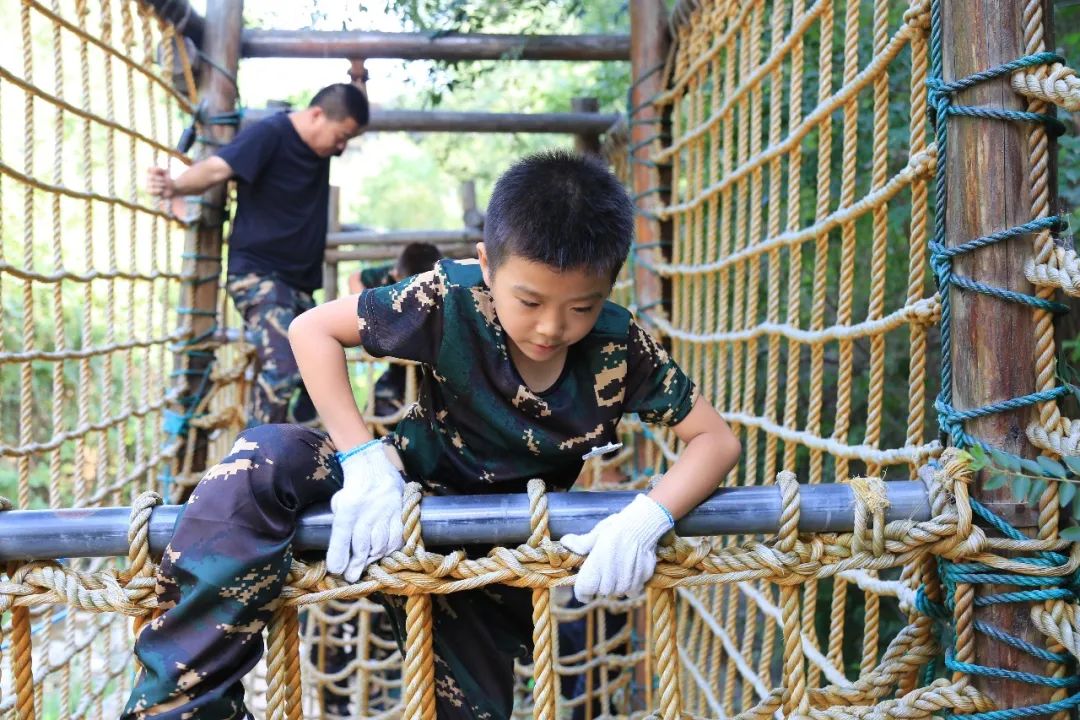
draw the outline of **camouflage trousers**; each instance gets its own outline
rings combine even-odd
[[[314,306],[312,296],[272,276],[251,273],[242,275],[229,275],[227,289],[244,321],[246,338],[255,346],[257,370],[256,379],[252,386],[248,422],[249,427],[262,424],[287,422],[290,402],[299,390],[294,413],[295,421],[304,422],[315,418],[314,407],[302,384],[301,376],[288,339],[288,326],[295,317]]]
[[[243,677],[255,666],[263,651],[263,631],[276,608],[292,559],[291,545],[298,515],[311,504],[328,501],[343,481],[330,439],[323,433],[298,425],[261,425],[241,432],[227,457],[207,471],[182,510],[161,561],[156,590],[160,614],[142,629],[134,649],[142,667],[122,719],[155,717],[161,720],[227,720],[250,717],[244,703]],[[510,718],[513,700],[515,658],[527,658],[531,650],[531,612],[529,591],[493,586],[482,590],[435,596],[433,606],[437,717],[448,720]],[[405,638],[404,597],[375,597],[386,607],[400,646]]]

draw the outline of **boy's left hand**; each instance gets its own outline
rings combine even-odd
[[[588,602],[598,595],[636,595],[642,592],[644,585],[653,574],[656,563],[656,547],[660,539],[673,525],[670,515],[659,503],[646,495],[640,494],[623,510],[602,520],[587,534],[567,534],[560,539],[563,546],[575,553],[588,556],[580,569],[574,585],[574,595],[580,602]]]

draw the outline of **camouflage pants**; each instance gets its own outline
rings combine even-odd
[[[123,720],[152,717],[162,720],[228,720],[247,717],[241,680],[255,666],[263,651],[262,633],[275,609],[292,560],[291,544],[298,515],[311,504],[327,501],[343,482],[332,444],[324,433],[295,425],[262,425],[241,432],[228,456],[206,472],[179,516],[170,544],[164,552],[157,580],[158,605],[164,612],[143,628],[134,649],[143,667],[124,713]],[[435,597],[433,613],[437,711],[440,720],[510,718],[513,700],[513,659],[527,657],[531,642],[531,612],[528,590],[494,587]],[[386,596],[378,599],[386,606],[400,645],[404,638],[404,598]]]
[[[282,423],[288,420],[289,404],[295,394],[300,391],[294,412],[295,418],[299,423],[315,418],[314,408],[303,386],[300,373],[288,339],[288,326],[295,317],[314,306],[312,295],[299,290],[272,276],[251,274],[228,276],[227,289],[244,320],[247,339],[255,346],[258,371],[252,389],[248,422],[249,427],[261,424]]]

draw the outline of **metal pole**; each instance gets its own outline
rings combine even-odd
[[[457,60],[539,60],[624,61],[629,59],[630,39],[622,35],[554,35],[442,34],[339,31],[246,30],[243,35],[243,57],[344,58],[366,58]]]
[[[128,549],[129,508],[105,508],[17,511],[0,512],[0,561],[57,558],[123,556]],[[421,505],[422,536],[428,547],[481,544],[516,545],[530,536],[528,495],[522,493],[501,495],[435,496],[424,498]],[[680,536],[776,533],[781,515],[781,494],[778,486],[722,488],[676,524]],[[636,492],[584,492],[549,493],[549,525],[553,537],[589,531],[597,522],[630,504]],[[845,484],[801,485],[801,532],[842,532],[852,530],[854,501],[851,487]],[[886,483],[890,506],[885,515],[888,521],[907,519],[922,521],[931,518],[926,489],[921,482],[895,481]],[[293,546],[297,551],[326,549],[333,517],[325,503],[311,507],[301,515]],[[151,551],[159,556],[170,539],[181,506],[160,506],[153,511],[149,531]]]

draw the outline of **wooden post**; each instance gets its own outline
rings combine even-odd
[[[660,112],[648,101],[664,89],[664,74],[662,70],[671,44],[667,10],[662,0],[630,0],[632,87],[630,97],[630,134],[632,189],[637,207],[650,210],[667,203],[669,193],[644,195],[647,191],[660,186],[670,187],[670,168],[655,169],[641,162],[649,159],[654,144],[651,139],[669,135],[669,117]],[[665,260],[664,246],[670,246],[671,234],[670,223],[660,223],[639,213],[635,220],[635,237],[638,248],[634,260],[649,263]],[[634,304],[644,312],[663,312],[662,303],[670,294],[670,283],[665,283],[659,275],[638,262],[633,265],[635,295]],[[631,710],[650,708],[653,667],[647,662],[634,669],[637,691],[631,696]],[[639,637],[651,639],[648,609],[644,614],[639,609],[632,618]]]
[[[361,58],[352,58],[350,61],[350,68],[348,72],[352,84],[359,88],[367,96],[366,84],[368,80],[368,72],[365,66],[365,59]]]
[[[475,181],[468,180],[461,183],[459,192],[462,204],[463,212],[463,222],[466,229],[477,231],[482,231],[484,223],[484,214],[478,209],[476,195]]]
[[[599,134],[593,133],[575,134],[575,149],[578,153],[599,155],[601,146]],[[575,114],[586,113],[597,113],[599,109],[599,102],[597,98],[589,97],[571,98],[571,112]]]
[[[189,318],[192,339],[197,342],[214,334],[218,324],[217,310],[220,286],[218,282],[199,282],[204,278],[217,278],[221,272],[221,258],[226,197],[226,184],[222,183],[207,190],[202,196],[200,215],[195,229],[188,232],[185,243],[184,273],[195,279],[196,283],[185,286],[184,305],[193,311]],[[206,103],[208,116],[234,112],[237,95],[235,83],[238,66],[244,0],[209,0],[203,42],[205,54],[213,62],[203,63],[199,79],[199,95]],[[181,355],[178,364],[188,370],[183,378],[182,397],[193,398],[202,388],[202,374],[213,359],[203,354]],[[202,132],[222,144],[229,142],[237,130],[231,125],[209,124],[202,128]],[[205,432],[200,431],[196,436],[190,471],[199,472],[206,464]],[[203,146],[198,159],[210,156],[215,148]],[[177,455],[178,459],[186,456],[183,445]],[[180,412],[186,412],[191,408],[180,408]]]
[[[649,138],[669,133],[668,119],[664,117],[647,101],[663,90],[664,75],[661,69],[666,59],[671,40],[668,29],[667,12],[662,0],[632,0],[631,5],[631,58],[633,85],[630,101],[631,111],[630,143],[632,148],[632,186],[635,197],[657,186],[670,187],[670,169],[664,167],[658,171],[640,162],[649,158],[650,150]],[[670,224],[657,222],[639,214],[635,221],[636,243],[645,247],[637,251],[637,258],[647,263],[664,260],[663,245],[670,245]],[[662,302],[665,295],[664,283],[657,274],[639,264],[634,269],[636,293],[635,303],[642,308],[649,308]],[[667,202],[669,193],[639,197],[635,204],[642,209],[653,209]]]
[[[953,246],[1030,220],[1028,137],[1030,126],[1021,123],[951,116],[948,120],[948,142],[946,168],[948,183],[946,245]],[[1031,308],[954,287],[950,292],[953,310],[952,327],[953,391],[955,408],[963,410],[988,405],[1035,391],[1035,313]],[[1005,3],[994,0],[954,0],[943,3],[943,80],[956,80],[1025,55],[1021,20],[1022,0]],[[954,273],[994,286],[1032,295],[1034,290],[1024,277],[1023,263],[1034,251],[1030,236],[1004,242],[955,258]],[[1035,455],[1024,430],[1036,414],[1031,408],[989,415],[966,423],[967,432],[995,447],[1030,458]],[[1012,647],[976,632],[973,663],[1043,674],[1046,663]],[[1039,646],[1044,642],[1029,620],[1030,604],[1010,603],[975,609],[974,617]],[[972,683],[994,699],[1000,709],[1047,702],[1051,691],[1033,684],[975,676]],[[1008,76],[979,84],[952,97],[954,104],[1024,110],[1024,101],[1011,90]],[[1008,489],[988,491],[975,487],[973,494],[1026,534],[1034,535],[1035,509],[1011,503]],[[977,595],[1019,590],[1014,586],[977,586]]]
[[[337,259],[324,251],[323,276],[323,288],[324,294],[323,301],[328,302],[337,298],[339,281],[339,267]],[[332,185],[329,190],[327,234],[340,232],[341,227],[340,218],[340,187]]]

